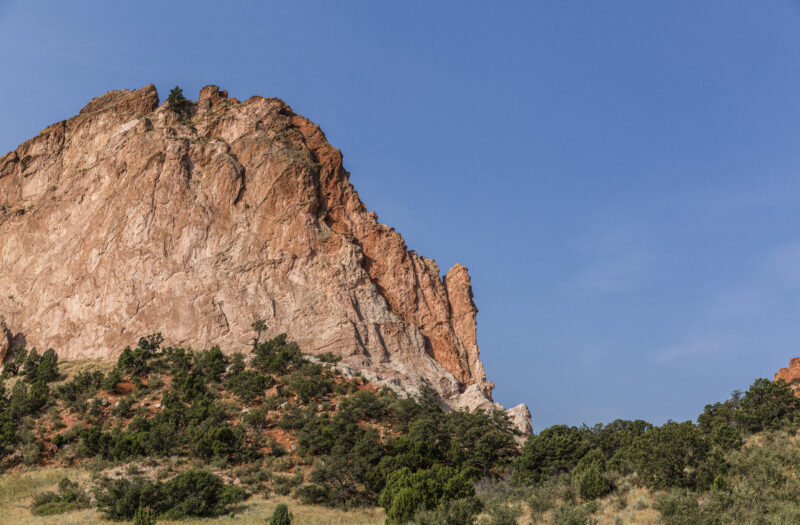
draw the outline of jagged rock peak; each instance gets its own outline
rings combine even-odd
[[[319,126],[293,112],[282,100],[255,96],[241,103],[216,86],[204,86],[197,101],[184,104],[178,113],[160,101],[154,85],[137,90],[112,91],[90,101],[77,116],[51,126],[0,159],[0,311],[10,331],[23,335],[29,346],[56,348],[63,358],[112,358],[142,333],[162,332],[169,344],[200,348],[218,345],[230,352],[243,350],[253,335],[250,325],[254,319],[265,319],[272,334],[285,332],[310,353],[332,352],[343,358],[343,364],[363,371],[374,380],[410,394],[424,384],[433,386],[451,407],[492,407],[492,383],[486,380],[476,340],[476,310],[467,269],[457,264],[442,279],[436,262],[409,250],[400,234],[382,224],[366,208],[349,182],[340,151],[329,144]]]

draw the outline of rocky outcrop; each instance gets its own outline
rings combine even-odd
[[[800,397],[800,358],[796,357],[789,360],[789,367],[781,368],[774,376],[774,381],[781,379],[785,381],[795,393],[796,396]]]
[[[457,264],[442,279],[437,263],[408,249],[402,237],[367,210],[349,181],[339,150],[328,144],[320,128],[275,98],[254,97],[240,103],[215,86],[206,86],[181,115],[161,104],[153,85],[138,90],[110,92],[91,101],[77,116],[49,127],[0,160],[0,315],[33,346],[56,348],[63,358],[111,358],[142,334],[161,331],[169,344],[200,348],[219,344],[226,352],[241,351],[254,336],[250,326],[254,319],[265,319],[272,334],[285,332],[311,353],[331,352],[343,357],[343,364],[366,372],[397,390],[412,392],[424,383],[433,386],[451,406],[492,407],[492,383],[486,380],[476,341],[476,310],[467,269]]]

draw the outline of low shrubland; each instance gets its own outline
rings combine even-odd
[[[93,473],[91,479],[63,480],[56,489],[32,494],[31,513],[42,516],[83,510],[92,503],[104,518],[150,523],[157,520],[220,516],[242,511],[248,497],[291,496],[297,505],[312,505],[349,510],[380,505],[388,523],[456,524],[569,523],[573,524],[643,522],[657,518],[664,523],[727,523],[796,522],[800,517],[795,505],[799,492],[800,445],[796,436],[800,404],[787,384],[759,379],[745,392],[734,393],[729,400],[707,406],[696,422],[668,422],[657,427],[644,421],[619,421],[591,427],[552,426],[523,441],[502,411],[446,411],[434,390],[424,388],[416,398],[402,398],[355,377],[349,379],[338,373],[333,355],[311,361],[284,335],[261,341],[262,329],[247,354],[226,355],[217,347],[202,351],[163,346],[159,333],[141,338],[135,347],[124,349],[113,367],[62,370],[56,352],[17,349],[0,382],[0,456],[3,470],[67,467]],[[286,520],[282,509],[274,519]]]

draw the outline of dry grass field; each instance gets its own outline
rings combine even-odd
[[[94,509],[90,509],[51,516],[34,516],[30,510],[33,494],[56,489],[60,479],[65,476],[82,483],[90,481],[90,474],[87,470],[56,468],[43,468],[14,473],[7,473],[0,476],[0,523],[18,525],[108,525],[112,522],[102,519],[100,514]],[[266,499],[256,495],[241,504],[233,516],[208,519],[189,519],[178,521],[159,521],[158,524],[192,525],[196,524],[235,525],[265,524],[277,504],[286,502],[294,516],[294,525],[378,525],[384,523],[384,512],[378,508],[357,509],[348,512],[313,506],[305,506],[287,497],[271,497]]]

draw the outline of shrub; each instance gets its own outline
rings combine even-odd
[[[263,394],[266,389],[272,381],[271,376],[266,376],[254,370],[246,370],[237,374],[229,376],[226,382],[226,387],[246,403],[250,403],[255,399]]]
[[[253,360],[253,366],[264,372],[276,374],[284,374],[290,367],[299,365],[307,361],[302,356],[299,347],[294,343],[287,342],[287,334],[280,334],[280,335],[268,341],[258,344],[255,350],[255,356]]]
[[[337,356],[330,352],[324,352],[316,356],[319,360],[325,363],[335,364],[341,361],[343,359],[339,356]]]
[[[693,525],[706,522],[704,521],[698,501],[698,496],[693,492],[683,489],[674,489],[667,492],[659,493],[653,506],[653,508],[661,513],[661,522],[667,525]]]
[[[244,441],[243,434],[239,427],[232,427],[228,425],[216,426],[209,428],[204,432],[195,440],[194,449],[195,453],[201,457],[209,458],[217,456],[222,457],[227,457],[239,454],[242,449]]]
[[[318,365],[305,365],[302,370],[296,372],[288,379],[288,385],[302,403],[308,403],[310,400],[324,396],[332,390],[333,382],[322,375],[322,368]]]
[[[594,525],[598,521],[591,517],[598,509],[596,502],[580,505],[568,502],[564,502],[553,511],[550,522],[554,525]]]
[[[612,487],[601,471],[599,463],[595,462],[590,465],[582,474],[579,481],[579,492],[582,498],[589,500],[601,497],[610,492]]]
[[[152,512],[148,509],[141,507],[139,507],[134,515],[133,521],[133,525],[156,525],[156,519]]]
[[[207,381],[213,381],[218,382],[225,370],[225,358],[218,345],[210,349],[203,352],[199,358],[199,365],[203,375]]]
[[[697,475],[697,471],[709,457],[710,444],[706,436],[697,430],[689,421],[681,423],[669,422],[660,427],[655,427],[636,438],[630,448],[629,457],[643,483],[652,488],[663,488],[678,487],[693,488],[700,484]]]
[[[116,392],[118,385],[122,382],[123,378],[122,373],[119,367],[114,367],[104,379],[101,386],[105,391],[110,392]]]
[[[274,511],[269,519],[269,525],[291,525],[292,519],[288,509],[287,505],[283,504],[279,504]]]
[[[102,372],[98,371],[92,372],[84,371],[76,375],[72,380],[57,387],[56,392],[56,396],[70,403],[93,396],[97,388],[100,388],[104,380],[104,376]]]
[[[574,468],[589,448],[589,444],[581,430],[575,427],[569,427],[565,425],[557,425],[544,430],[539,434],[528,438],[523,447],[522,453],[516,462],[513,476],[516,483],[521,484],[530,484],[537,483],[548,477],[567,472]]]
[[[35,515],[44,516],[59,514],[90,507],[90,502],[88,496],[80,488],[78,484],[73,482],[65,477],[59,483],[58,492],[47,492],[35,495],[33,499],[32,513]]]
[[[472,469],[458,470],[445,466],[435,466],[429,469],[424,469],[414,472],[405,467],[393,472],[388,478],[385,487],[380,495],[379,503],[387,511],[387,523],[404,523],[411,520],[419,507],[426,509],[434,509],[440,504],[451,500],[463,498],[474,498],[473,482],[475,473]]]
[[[131,409],[134,403],[134,399],[129,396],[124,397],[126,398],[121,399],[112,411],[114,415],[119,418],[125,418],[129,417],[131,413]]]
[[[471,525],[475,523],[477,513],[480,512],[480,504],[473,498],[464,498],[441,503],[433,510],[418,509],[414,516],[414,523],[418,525]],[[510,525],[512,522],[505,522],[491,521],[490,525]],[[516,520],[512,523],[516,525]]]
[[[800,399],[796,398],[792,390],[786,385],[785,381],[781,380],[773,382],[761,377],[755,381],[741,399],[741,406],[734,416],[735,421],[744,429],[750,432],[756,432],[766,429],[779,429],[796,419],[798,410],[800,406]]]
[[[148,509],[160,519],[181,519],[187,517],[212,517],[227,513],[227,506],[243,500],[246,496],[242,488],[224,484],[219,478],[208,472],[200,470],[189,470],[164,483],[145,480],[141,478],[127,479],[120,479],[105,483],[98,487],[95,493],[98,508],[106,518],[117,520],[132,519],[140,509]]]

